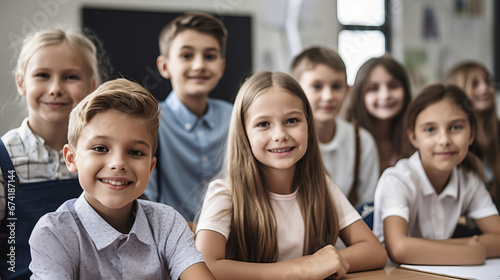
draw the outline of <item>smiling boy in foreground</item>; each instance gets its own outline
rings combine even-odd
[[[194,245],[193,235],[183,217],[170,207],[162,204],[137,199],[146,189],[150,175],[156,163],[157,134],[159,119],[158,103],[150,93],[138,84],[124,79],[118,79],[105,83],[81,102],[70,114],[68,141],[63,150],[67,167],[72,172],[78,172],[79,180],[84,192],[78,199],[67,200],[57,211],[44,215],[36,225],[30,239],[32,259],[30,267],[33,273],[32,279],[214,279]]]

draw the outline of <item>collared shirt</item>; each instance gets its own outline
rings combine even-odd
[[[447,184],[440,194],[436,193],[423,168],[418,151],[408,159],[402,159],[393,167],[386,169],[380,179],[375,193],[374,208],[374,226],[373,231],[380,241],[384,242],[384,234],[383,223],[384,219],[390,216],[398,216],[406,220],[408,224],[408,236],[413,237],[437,240],[451,238],[460,215],[475,220],[499,214],[481,178],[475,173],[460,166],[453,169]]]
[[[303,256],[303,252],[305,231],[303,218],[297,198],[297,191],[291,194],[284,194],[269,193],[270,202],[276,221],[277,227],[278,253],[278,261],[282,261],[297,258]],[[226,179],[216,179],[209,185],[197,226],[196,231],[205,230],[210,230],[222,234],[226,239],[229,237],[231,225],[231,188]],[[339,230],[342,230],[361,218],[358,213],[336,185],[331,178],[327,177],[327,186],[333,202],[339,223]]]
[[[66,167],[62,151],[57,151],[45,145],[45,140],[41,137],[34,134],[28,125],[28,118],[25,118],[20,127],[11,130],[1,137],[11,158],[15,169],[21,183],[30,183],[50,180],[65,179],[70,179],[77,178],[77,174],[69,171]],[[5,191],[4,178],[0,176],[1,187],[0,188],[0,222],[5,214]]]
[[[135,221],[128,235],[121,233],[108,224],[88,203],[82,194],[79,198],[70,200],[63,204],[57,211],[44,215],[39,221],[35,227],[30,238],[32,261],[29,268],[33,273],[32,279],[157,279],[178,279],[183,270],[196,263],[203,262],[203,258],[194,245],[194,237],[185,220],[171,207],[157,203],[141,200],[136,200]]]
[[[232,106],[229,102],[208,98],[208,110],[201,118],[194,115],[179,99],[172,91],[165,101],[160,102],[161,116],[159,131],[159,143],[158,162],[151,176],[148,187],[145,193],[150,200],[160,202],[171,206],[182,214],[185,219],[191,222],[201,206],[201,202],[206,190],[206,186],[221,169],[226,143]]]
[[[336,130],[334,138],[328,143],[319,143],[319,146],[325,168],[330,175],[341,190],[347,197],[351,190],[354,177],[354,165],[356,150],[355,146],[356,144],[354,127],[351,123],[336,117]],[[359,137],[361,154],[360,157],[358,179],[358,196],[359,198],[358,205],[365,202],[373,202],[375,190],[379,177],[379,163],[378,152],[375,141],[370,133],[359,126]]]

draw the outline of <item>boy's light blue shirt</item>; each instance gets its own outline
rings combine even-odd
[[[150,181],[145,193],[150,200],[163,203],[172,206],[187,220],[192,222],[199,209],[208,184],[221,169],[226,146],[229,123],[232,107],[231,103],[221,100],[209,98],[207,111],[201,118],[194,115],[180,100],[173,90],[164,101],[160,102],[161,118],[159,130],[158,153],[158,162],[152,173]]]
[[[195,247],[193,235],[186,222],[178,213],[168,206],[144,200],[137,200],[135,221],[129,233],[123,234],[112,227],[90,206],[82,194],[78,199],[67,200],[57,211],[44,215],[39,221],[35,227],[30,238],[32,261],[29,268],[33,271],[32,279],[177,279],[185,269],[194,264],[204,260]]]

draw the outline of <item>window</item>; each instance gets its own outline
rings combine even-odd
[[[389,13],[387,12],[388,0],[337,0],[337,17],[342,27],[338,35],[338,50],[340,55],[346,64],[348,84],[353,85],[357,71],[362,64],[371,57],[376,57],[382,55],[390,50],[389,40],[390,36],[389,31]]]

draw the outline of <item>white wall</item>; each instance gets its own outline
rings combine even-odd
[[[424,84],[442,81],[450,68],[456,63],[462,60],[476,60],[482,62],[488,69],[493,70],[493,30],[494,26],[493,15],[493,0],[474,0],[483,5],[478,14],[464,13],[458,14],[455,9],[454,0],[395,0],[393,4],[393,53],[409,67],[412,74],[414,87],[418,90]],[[427,39],[423,38],[424,28],[423,20],[426,8],[433,10],[438,34],[436,38]],[[422,58],[417,61],[417,65],[413,69],[407,59],[410,54],[422,54]]]
[[[0,0],[0,86],[0,135],[4,134],[7,130],[18,126],[27,114],[24,101],[17,94],[12,73],[19,48],[19,39],[34,29],[41,28],[56,24],[72,27],[80,27],[80,9],[85,6],[125,9],[174,11],[207,11],[221,16],[243,14],[253,16],[254,70],[274,70],[287,71],[292,54],[288,44],[284,22],[287,4],[296,0],[144,0],[107,0],[105,4],[97,0]],[[474,18],[458,17],[453,14],[453,0],[394,0],[391,8],[393,35],[393,54],[403,62],[407,51],[422,51],[428,55],[420,67],[429,82],[440,80],[444,71],[453,63],[465,58],[476,58],[492,69],[493,63],[492,42],[493,18],[492,9],[494,0],[484,0],[485,8],[482,16]],[[336,0],[297,0],[302,2],[299,29],[303,47],[314,45],[322,45],[337,49],[337,36],[340,26],[336,18]],[[433,42],[423,40],[419,35],[422,27],[423,9],[426,5],[436,10],[441,37]]]

